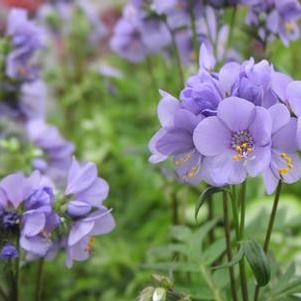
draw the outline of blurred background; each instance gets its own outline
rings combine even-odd
[[[171,204],[176,200],[180,205],[180,215],[177,223],[184,223],[195,229],[206,221],[209,213],[207,206],[202,209],[198,224],[194,221],[194,209],[195,203],[203,187],[189,187],[176,182],[176,178],[167,165],[163,168],[151,165],[148,161],[148,141],[159,126],[156,114],[156,108],[160,98],[158,88],[163,89],[177,96],[182,87],[178,83],[179,75],[173,65],[159,55],[154,55],[150,61],[133,64],[118,56],[110,50],[109,42],[112,35],[114,26],[121,15],[125,0],[95,0],[89,2],[101,25],[98,29],[100,36],[89,46],[84,43],[83,36],[93,33],[94,27],[87,26],[86,18],[79,13],[67,20],[57,20],[53,14],[48,19],[53,26],[45,36],[48,45],[41,55],[41,66],[44,78],[48,86],[47,102],[48,110],[48,120],[58,126],[66,138],[74,142],[77,157],[83,160],[91,160],[98,164],[100,175],[110,183],[110,194],[105,206],[112,207],[118,225],[111,234],[99,237],[90,260],[82,263],[76,263],[71,270],[65,269],[63,255],[56,261],[46,263],[44,279],[44,301],[75,301],[79,300],[92,301],[133,301],[151,280],[154,269],[148,268],[147,264],[155,263],[161,255],[154,250],[170,241],[170,225],[175,222]],[[277,219],[273,248],[277,251],[277,259],[285,261],[288,265],[294,260],[297,264],[297,271],[301,272],[301,200],[301,184],[295,184],[285,188],[281,202],[281,209]],[[248,193],[247,223],[250,235],[263,235],[267,213],[271,205],[271,198],[264,196],[264,189],[260,180],[256,179],[249,184]],[[269,46],[269,58],[276,68],[289,73],[296,79],[301,79],[300,39],[286,48],[277,40]],[[41,17],[41,7],[50,7],[55,4],[42,0],[0,0],[2,25],[11,6],[27,8],[31,15],[44,25],[45,18]],[[252,44],[241,32],[239,25],[234,31],[233,46],[239,50],[244,59],[259,52],[256,42]],[[31,300],[27,297],[33,294],[34,286],[31,281],[36,273],[35,264],[24,266],[22,282],[25,289],[22,301]],[[221,216],[221,206],[218,198],[214,203],[214,213],[217,217]],[[243,24],[245,12],[242,7],[236,24]],[[186,67],[186,77],[195,69]],[[183,292],[193,290],[182,285]]]

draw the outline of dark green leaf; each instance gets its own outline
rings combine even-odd
[[[258,286],[263,286],[267,285],[270,280],[271,274],[271,272],[268,260],[266,255],[263,250],[263,249],[260,244],[253,240],[249,240],[247,241],[243,241],[242,244],[243,251],[249,263],[257,282]]]
[[[195,211],[195,220],[197,220],[197,217],[200,209],[207,199],[211,197],[213,195],[220,192],[225,191],[225,189],[224,188],[214,187],[207,187],[200,196],[196,204]]]

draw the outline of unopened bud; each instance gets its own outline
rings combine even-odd
[[[159,287],[161,288],[156,288],[153,294],[152,301],[165,301],[166,299],[166,289]]]

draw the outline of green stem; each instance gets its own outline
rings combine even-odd
[[[212,197],[211,195],[208,199],[208,221],[212,221],[214,217],[214,211],[212,199]],[[212,228],[209,232],[208,234],[209,240],[210,245],[215,241],[214,228]]]
[[[224,59],[226,58],[225,55],[226,56],[230,47],[232,43],[234,29],[235,23],[237,12],[237,6],[236,4],[233,8],[232,13],[230,26],[228,40],[227,39],[227,44],[224,56]]]
[[[245,217],[246,203],[246,199],[245,201],[246,195],[246,181],[242,183],[239,197],[240,201],[240,210],[241,208],[240,215],[240,221],[239,234],[238,241],[242,241],[244,238]],[[246,274],[245,263],[245,259],[243,258],[239,263],[240,277],[241,281],[241,285],[242,295],[243,301],[248,301],[248,291]]]
[[[173,49],[176,62],[177,67],[178,69],[180,82],[181,88],[181,90],[185,83],[184,80],[184,74],[181,61],[180,55],[176,40],[175,34],[171,27],[169,25],[167,21],[165,21],[166,26],[169,31],[171,36]]]
[[[231,243],[231,231],[229,222],[228,201],[227,192],[223,191],[223,200],[224,220],[224,226],[226,242],[227,254],[228,262],[231,262],[233,256],[232,252]],[[231,289],[232,299],[233,301],[237,301],[238,300],[237,296],[235,280],[235,275],[233,266],[229,267],[229,272]]]
[[[263,248],[265,253],[267,254],[268,253],[270,241],[276,216],[278,205],[280,198],[281,191],[282,187],[282,182],[283,181],[279,180],[277,188],[275,194],[272,210],[269,221],[265,239]],[[254,301],[257,301],[259,297],[260,291],[260,287],[257,285],[255,290]]]
[[[211,292],[212,292],[213,298],[214,301],[223,301],[223,300],[219,291],[218,287],[214,282],[211,276],[206,268],[202,265],[201,265],[200,269],[203,277],[207,284]]]
[[[42,258],[38,260],[37,267],[37,280],[35,298],[36,301],[42,301],[43,282],[43,277],[44,259]]]
[[[199,47],[198,36],[196,28],[196,19],[195,14],[193,8],[193,2],[194,1],[190,0],[190,6],[189,10],[190,16],[191,25],[193,36],[193,45],[195,54],[195,58],[197,69],[199,68]]]
[[[157,93],[159,89],[158,86],[157,81],[155,76],[154,71],[150,57],[147,57],[146,60],[146,64],[147,70],[149,74],[152,86],[155,92],[156,93]]]

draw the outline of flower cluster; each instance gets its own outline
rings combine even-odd
[[[278,72],[265,60],[256,63],[251,59],[241,64],[233,62],[225,63],[218,73],[212,72],[201,65],[199,72],[188,79],[185,86],[180,95],[181,102],[165,92],[161,92],[162,98],[158,107],[158,115],[162,127],[151,140],[149,146],[152,153],[150,160],[154,164],[172,156],[178,175],[186,182],[194,184],[204,181],[215,186],[219,186],[242,183],[248,177],[263,176],[266,189],[268,193],[272,193],[275,189],[279,180],[289,183],[296,182],[301,176],[301,163],[296,151],[301,147],[300,121],[295,116],[299,117],[301,112],[301,83],[293,80],[285,74]],[[210,54],[203,45],[201,56],[205,57]]]
[[[231,55],[225,53],[225,45],[229,34],[227,25],[219,26],[217,21],[220,11],[216,9],[226,5],[235,5],[226,1],[223,3],[210,3],[206,4],[201,1],[170,0],[168,1],[135,1],[131,0],[124,8],[122,17],[117,23],[111,43],[111,47],[116,53],[132,62],[136,63],[142,61],[148,56],[154,54],[161,53],[165,56],[169,54],[170,48],[177,47],[182,62],[186,64],[195,59],[194,54],[194,45],[193,39],[196,38],[198,43],[205,43],[208,48],[215,49],[217,53],[217,58],[221,60]]]
[[[246,20],[248,25],[255,26],[258,30],[258,35],[261,40],[265,43],[276,35],[278,35],[284,44],[285,44],[287,47],[290,41],[295,40],[299,38],[299,28],[297,23],[301,16],[301,6],[298,0],[251,0],[243,0],[242,3],[250,7]]]
[[[39,258],[53,258],[59,249],[64,249],[67,255],[66,266],[71,267],[74,261],[86,260],[91,255],[95,236],[107,233],[113,230],[115,223],[110,210],[103,206],[103,202],[107,197],[109,188],[107,182],[98,176],[97,168],[95,164],[89,162],[81,165],[73,156],[74,150],[73,144],[64,138],[56,127],[47,123],[46,118],[46,103],[47,89],[40,76],[39,68],[36,59],[37,51],[43,47],[42,32],[35,22],[28,19],[27,12],[22,9],[13,9],[8,16],[6,35],[1,41],[6,47],[1,48],[4,64],[0,74],[4,80],[0,88],[0,113],[5,120],[9,120],[1,130],[1,138],[5,140],[7,136],[15,136],[22,143],[33,147],[33,155],[30,155],[31,164],[30,177],[20,172],[9,174],[0,181],[0,260],[8,260],[17,257],[24,253],[28,260]],[[96,22],[92,12],[83,3],[83,9]]]
[[[104,179],[97,177],[97,167],[92,163],[88,162],[81,166],[76,159],[73,159],[66,181],[66,188],[58,190],[49,179],[36,171],[28,177],[21,173],[17,173],[6,176],[0,183],[0,227],[3,238],[1,243],[4,243],[0,257],[4,259],[10,259],[18,255],[15,247],[11,242],[16,241],[29,259],[40,257],[49,257],[58,246],[65,249],[67,254],[66,265],[71,268],[73,260],[79,261],[87,259],[91,254],[94,240],[94,236],[111,232],[115,225],[111,212],[102,204],[108,194],[108,185]]]

